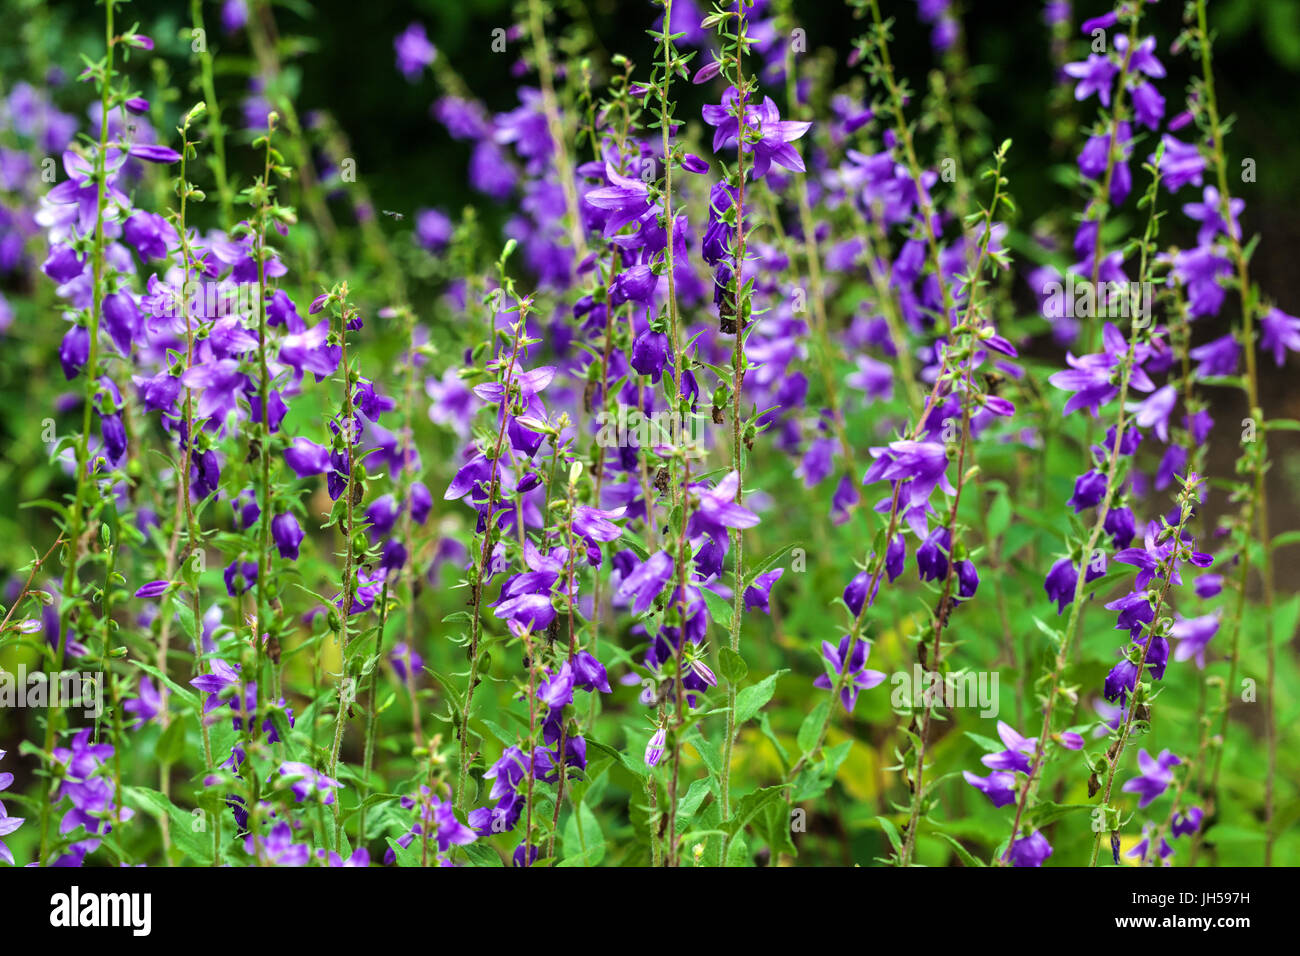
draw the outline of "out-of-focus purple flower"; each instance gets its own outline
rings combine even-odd
[[[1204,669],[1206,665],[1205,652],[1209,642],[1217,632],[1219,627],[1219,614],[1215,613],[1192,618],[1177,617],[1169,632],[1171,638],[1179,641],[1174,653],[1174,659],[1180,662],[1195,659],[1198,669]]]
[[[1166,133],[1162,138],[1164,149],[1159,166],[1163,184],[1169,192],[1176,192],[1188,184],[1201,185],[1206,165],[1205,159],[1197,145],[1185,143]],[[1155,153],[1148,158],[1149,162],[1155,163]]]
[[[1222,196],[1215,186],[1205,186],[1203,192],[1203,201],[1184,204],[1182,208],[1185,215],[1192,219],[1201,223],[1197,238],[1198,245],[1204,246],[1213,241],[1216,236],[1224,232],[1235,238],[1240,239],[1240,228],[1237,218],[1246,205],[1243,199],[1230,199],[1229,208],[1231,223],[1225,222],[1222,211]]]
[[[1271,349],[1277,366],[1282,367],[1287,351],[1300,352],[1300,318],[1289,315],[1275,307],[1269,309],[1260,319],[1260,347],[1265,350]]]
[[[450,219],[440,211],[435,209],[421,209],[416,216],[415,236],[418,243],[429,252],[435,253],[444,249],[452,237],[453,227]]]
[[[10,835],[21,826],[25,818],[8,816],[3,803],[0,801],[0,838]],[[0,841],[0,859],[12,866],[16,864],[12,853],[1,838]],[[12,773],[6,772],[0,772],[0,791],[7,789],[12,783],[14,778]],[[6,751],[0,749],[0,761],[6,756]]]
[[[305,438],[298,437],[293,439],[289,448],[285,450],[285,461],[298,477],[302,478],[325,473],[330,467],[330,454],[328,449]]]
[[[1063,732],[1056,736],[1060,744],[1067,749],[1076,751],[1082,749],[1085,743],[1084,739],[1080,734],[1073,732]]]
[[[123,709],[135,717],[135,723],[130,727],[134,731],[139,731],[146,723],[156,720],[165,706],[165,698],[170,692],[164,688],[161,692],[149,678],[141,676],[139,683],[138,697],[128,699],[123,702]]]
[[[1076,86],[1074,96],[1076,100],[1081,101],[1096,93],[1104,108],[1110,105],[1112,82],[1119,69],[1108,56],[1093,53],[1084,61],[1069,63],[1063,67],[1066,74],[1079,80]]]
[[[1171,831],[1174,837],[1185,835],[1193,835],[1199,830],[1204,816],[1203,810],[1198,806],[1193,806],[1184,813],[1175,813],[1172,818]]]
[[[288,784],[298,803],[311,798],[325,805],[332,805],[335,801],[336,790],[342,785],[338,781],[314,769],[307,763],[289,761],[281,764],[278,770],[283,782]]]
[[[433,63],[437,55],[437,50],[429,40],[424,26],[413,21],[404,32],[396,37],[394,43],[397,67],[409,82],[417,80],[425,69]]]
[[[404,683],[424,666],[424,659],[404,642],[399,642],[390,650],[389,661],[398,677]]]
[[[1238,371],[1241,349],[1232,333],[1213,340],[1189,351],[1190,357],[1199,363],[1194,373],[1194,377],[1198,378],[1233,375]]]

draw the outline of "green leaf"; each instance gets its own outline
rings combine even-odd
[[[604,836],[599,823],[592,811],[582,801],[576,805],[574,813],[570,815],[564,829],[563,842],[564,856],[559,866],[594,866],[604,858],[606,848]]]
[[[962,862],[964,866],[971,867],[982,867],[986,864],[976,858],[959,843],[955,838],[948,834],[936,830],[935,835],[949,844]]]
[[[677,829],[679,833],[684,832],[690,824],[703,802],[710,794],[712,787],[711,778],[700,778],[693,781],[686,794],[678,801],[677,822]]]
[[[1275,430],[1300,431],[1300,421],[1289,419],[1272,419],[1266,421],[1263,426],[1267,430]]]
[[[989,509],[987,520],[987,528],[990,539],[998,539],[1009,525],[1012,511],[1009,497],[1004,493],[999,493],[995,497]]]
[[[710,618],[727,630],[731,628],[733,617],[733,605],[705,586],[700,589],[708,609]]]
[[[408,867],[417,868],[421,866],[422,856],[422,843],[418,840],[413,840],[409,847],[404,848],[399,845],[396,839],[389,837],[387,841],[390,848],[394,851],[397,865],[401,867]]]
[[[766,557],[756,565],[750,568],[745,577],[745,588],[751,586],[758,576],[772,568],[782,557],[800,544],[796,541],[789,543]]]
[[[902,852],[902,842],[900,834],[894,823],[885,817],[876,815],[875,819],[880,825],[882,830],[885,834],[894,850],[897,852]]]
[[[1064,640],[1064,636],[1060,630],[1051,626],[1035,615],[1033,620],[1038,629],[1052,640],[1054,646],[1059,648]]]
[[[791,856],[797,856],[798,852],[792,836],[792,808],[786,800],[770,802],[756,817],[754,825],[755,829],[768,845],[774,858],[781,853]]]
[[[999,742],[978,734],[968,731],[964,734],[988,753],[994,753],[1002,751],[1007,748]]]
[[[1289,645],[1296,632],[1297,626],[1300,622],[1300,593],[1279,604],[1273,611],[1274,643],[1281,648]]]
[[[757,790],[743,796],[733,808],[733,815],[721,824],[723,829],[734,834],[743,829],[757,814],[775,800],[784,803],[783,794],[786,788],[783,784]]]
[[[162,764],[173,764],[179,761],[185,752],[187,721],[184,714],[173,716],[169,724],[160,736],[155,748],[155,756]]]
[[[846,740],[832,747],[824,748],[825,758],[821,763],[805,768],[796,781],[794,799],[798,803],[817,798],[829,790],[839,769],[852,745],[853,740]]]
[[[1300,544],[1300,530],[1293,530],[1284,532],[1273,537],[1270,547],[1275,551],[1280,548],[1295,544]]]
[[[1091,813],[1095,806],[1091,804],[1068,804],[1062,805],[1047,801],[1037,805],[1028,813],[1032,828],[1041,828],[1054,821],[1070,814],[1081,811]]]
[[[193,642],[197,642],[197,630],[195,617],[193,609],[179,594],[173,594],[171,600],[172,605],[184,635]]]
[[[764,736],[773,746],[776,751],[781,762],[782,777],[785,775],[790,765],[789,755],[778,737],[772,729],[770,717],[767,712],[761,712],[758,716],[760,729]]]
[[[823,698],[804,719],[797,734],[797,743],[802,754],[806,756],[812,753],[817,744],[822,726],[826,720],[831,703],[830,698]]]
[[[472,843],[460,848],[473,865],[479,867],[504,867],[501,856],[489,846],[481,843]]]
[[[736,726],[738,727],[754,717],[768,702],[773,696],[777,679],[783,674],[788,672],[788,668],[777,671],[757,684],[743,689],[738,693],[736,701]]]
[[[748,666],[742,656],[728,647],[721,647],[719,653],[719,671],[731,684],[738,684],[748,675]]]
[[[210,866],[213,861],[211,834],[204,829],[196,832],[194,828],[196,820],[206,820],[178,807],[166,796],[160,792],[142,787],[127,786],[122,788],[126,802],[161,819],[165,815],[171,822],[170,835],[175,846],[197,863]]]
[[[649,772],[641,755],[634,756],[613,748],[608,745],[588,737],[586,743],[589,749],[594,748],[608,755],[620,764],[637,778],[643,781],[648,776]]]

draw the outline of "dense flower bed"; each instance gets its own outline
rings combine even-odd
[[[1006,164],[1017,148],[983,121],[956,3],[851,0],[862,34],[813,45],[789,0],[649,3],[626,15],[652,29],[653,60],[606,54],[578,19],[528,0],[490,42],[514,60],[518,106],[496,113],[475,96],[418,21],[393,40],[398,83],[422,84],[447,143],[431,175],[465,176],[482,202],[462,210],[376,210],[336,118],[295,108],[293,73],[269,3],[226,0],[212,29],[197,1],[178,37],[156,35],[119,0],[107,0],[103,50],[36,83],[6,78],[0,135],[0,319],[23,345],[1,360],[27,369],[42,435],[25,493],[38,516],[4,547],[9,575],[0,630],[0,791],[0,859],[11,865],[747,865],[868,863],[1003,866],[1297,862],[1295,733],[1280,706],[1295,681],[1296,596],[1275,593],[1274,555],[1298,536],[1268,523],[1269,432],[1300,427],[1259,404],[1259,365],[1300,350],[1300,323],[1252,282],[1246,167],[1237,165],[1218,105],[1205,0],[1177,11],[1132,0],[1083,23],[1068,1],[1044,4],[1041,27],[1060,71],[1049,100],[1081,126],[1057,216],[1024,222]],[[919,18],[930,32],[933,63],[896,62],[890,17]],[[1209,473],[1210,442],[1232,446],[1235,471]],[[1249,412],[1241,423],[1212,418],[1239,391]],[[1167,80],[1174,57],[1195,77],[1185,90]],[[1210,338],[1199,330],[1226,314],[1234,331]]]

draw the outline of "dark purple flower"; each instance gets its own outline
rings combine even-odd
[[[1199,830],[1204,816],[1203,810],[1198,806],[1193,806],[1185,814],[1175,813],[1172,818],[1171,832],[1174,837],[1185,835],[1193,835]]]
[[[1093,470],[1077,477],[1073,495],[1067,502],[1077,513],[1100,503],[1105,494],[1107,486],[1106,476],[1099,471]]]
[[[1014,867],[1039,867],[1052,855],[1053,849],[1044,836],[1038,831],[1034,831],[1030,836],[1017,839],[1009,850],[1008,857]]]
[[[288,560],[296,560],[299,555],[299,547],[305,535],[293,513],[286,512],[276,516],[272,521],[271,529],[273,538],[280,555]]]
[[[1136,531],[1136,522],[1132,511],[1126,506],[1111,508],[1107,513],[1103,527],[1106,533],[1112,535],[1112,543],[1116,549],[1126,548],[1131,543]]]
[[[225,568],[223,575],[228,593],[231,597],[235,597],[246,592],[257,582],[258,574],[258,564],[254,562],[243,562],[236,560]]]
[[[974,596],[978,588],[979,580],[977,569],[973,562],[967,559],[959,562],[956,567],[958,582],[958,597],[968,599]]]
[[[591,692],[612,693],[605,667],[593,655],[586,651],[579,651],[574,656],[572,661],[574,686]]]
[[[1113,702],[1118,699],[1122,705],[1127,703],[1127,695],[1135,689],[1138,669],[1136,663],[1130,661],[1127,657],[1123,657],[1112,669],[1105,678],[1103,693],[1106,699]]]
[[[762,178],[773,163],[793,172],[805,172],[805,165],[799,154],[790,143],[802,137],[811,127],[811,122],[781,121],[777,106],[770,98],[765,97],[760,106],[745,104],[746,141],[741,145],[744,152],[754,154],[752,173],[755,179]],[[724,93],[720,105],[705,105],[702,112],[705,122],[714,127],[713,149],[716,153],[725,146],[736,142],[741,131],[737,107],[738,91],[731,86]],[[760,137],[755,143],[747,141],[756,134]]]
[[[1229,334],[1213,340],[1201,346],[1190,350],[1189,354],[1191,358],[1199,363],[1194,373],[1196,378],[1235,375],[1238,369],[1241,353],[1240,347],[1233,335]]]
[[[298,437],[293,439],[289,448],[285,450],[285,461],[298,477],[302,478],[324,473],[330,469],[330,454],[328,449],[305,438]]]
[[[744,597],[745,610],[752,610],[756,608],[766,613],[770,613],[769,603],[771,590],[776,581],[780,579],[784,572],[784,568],[775,568],[757,576],[751,585],[745,588]]]
[[[59,351],[59,358],[65,378],[70,381],[76,377],[89,359],[89,332],[84,326],[75,325],[70,328],[62,340]]]
[[[988,778],[982,778],[968,771],[963,771],[963,777],[969,784],[984,793],[997,808],[1016,802],[1015,779],[1014,773],[996,771],[989,774]]]
[[[1287,351],[1300,351],[1300,318],[1289,315],[1274,307],[1269,309],[1260,319],[1260,347],[1265,350],[1272,350],[1275,363],[1278,367],[1282,366]]]
[[[1162,138],[1164,150],[1159,166],[1163,179],[1163,185],[1171,192],[1176,192],[1187,184],[1201,185],[1206,162],[1197,145],[1185,143],[1166,133]],[[1156,158],[1153,153],[1147,160],[1154,163]]]
[[[669,342],[666,334],[648,329],[639,335],[633,343],[630,362],[633,369],[642,374],[651,376],[653,383],[658,383],[668,359],[668,350]]]
[[[137,590],[134,596],[138,598],[151,598],[160,596],[165,592],[172,582],[165,580],[155,580],[144,585]]]
[[[841,694],[842,703],[848,713],[853,711],[860,691],[873,688],[885,680],[887,675],[878,671],[866,669],[865,665],[870,649],[870,643],[859,638],[854,644],[851,657],[849,656],[850,636],[846,634],[840,641],[838,648],[827,641],[823,641],[821,653],[836,677],[823,673],[815,679],[814,686],[823,689],[833,689],[838,685],[841,674],[847,676]],[[846,669],[845,657],[849,658]]]

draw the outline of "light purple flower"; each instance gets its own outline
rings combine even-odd
[[[1122,788],[1123,792],[1140,794],[1139,809],[1144,809],[1165,791],[1173,779],[1172,767],[1182,762],[1168,750],[1162,750],[1157,758],[1152,758],[1144,748],[1139,752],[1138,761],[1141,772],[1140,775],[1127,781]]]
[[[425,28],[422,24],[413,22],[394,41],[397,67],[409,82],[413,82],[419,78],[424,69],[433,63],[437,55],[437,50],[429,40]]]

